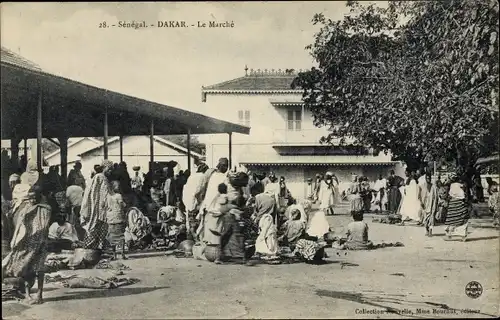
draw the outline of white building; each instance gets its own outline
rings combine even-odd
[[[68,142],[68,153],[67,157],[68,167],[69,169],[76,161],[80,160],[80,154],[90,149],[100,146],[102,142],[94,138],[88,137],[83,138],[69,139]],[[45,155],[45,159],[50,166],[56,165],[60,165],[60,149],[57,150],[46,156]]]
[[[128,136],[123,138],[123,161],[127,163],[129,174],[133,174],[132,166],[140,166],[142,172],[147,172],[149,167],[150,155],[150,143],[149,136]],[[181,146],[157,136],[154,136],[154,160],[160,162],[165,161],[174,161],[178,162],[181,170],[185,170],[188,168],[187,159],[187,149]],[[77,149],[78,145],[68,146],[68,161],[75,159],[79,160],[82,164],[82,172],[85,177],[89,177],[93,169],[94,165],[101,163],[104,158],[104,143],[99,141],[97,145],[92,145],[84,150]],[[113,137],[108,140],[108,159],[116,163],[120,163],[120,148],[119,137]],[[191,152],[191,171],[195,168],[194,164],[195,160],[202,160],[203,156],[195,152]],[[70,158],[70,155],[77,154],[77,158]],[[58,161],[60,157],[55,156],[54,159]],[[59,164],[56,162],[50,165]],[[75,147],[75,152],[71,151]],[[68,167],[68,172],[72,168]]]
[[[403,175],[402,163],[391,161],[391,155],[379,154],[375,155],[368,149],[351,146],[326,146],[319,143],[320,138],[328,134],[327,129],[314,127],[312,113],[305,108],[301,100],[303,90],[293,90],[290,85],[297,74],[292,71],[252,71],[248,74],[238,78],[202,88],[202,100],[206,105],[206,110],[212,116],[251,127],[250,136],[234,134],[232,138],[233,148],[233,165],[242,165],[255,172],[275,172],[277,176],[285,176],[290,190],[295,197],[304,198],[306,190],[305,181],[309,178],[313,178],[317,173],[334,172],[341,182],[342,189],[350,182],[352,174],[365,175],[373,182],[379,174],[387,175],[390,169],[395,169],[397,174]],[[212,135],[203,137],[206,145],[207,165],[214,166],[220,157],[228,157],[228,135]]]

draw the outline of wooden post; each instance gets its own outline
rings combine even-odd
[[[151,120],[150,131],[150,166],[149,170],[152,171],[153,167],[154,159],[154,122],[155,121]]]
[[[188,169],[190,173],[191,171],[191,130],[192,129],[188,128],[187,139],[187,159],[188,163],[187,167]]]
[[[123,136],[121,136],[119,137],[119,141],[120,157],[120,162],[123,162]]]
[[[104,159],[107,160],[108,158],[108,114],[107,107],[104,114]]]
[[[232,132],[227,133],[229,134],[229,169],[233,168],[232,167]]]
[[[27,140],[29,139],[25,138],[24,141],[24,157],[25,163],[22,165],[26,165],[28,160],[28,144]],[[26,167],[22,167],[21,170],[24,172],[26,169]]]
[[[20,140],[16,138],[14,138],[10,140],[11,146],[11,162],[13,166],[13,168],[12,169],[17,171],[17,170],[19,166],[19,146]]]
[[[40,90],[39,97],[37,108],[37,153],[36,151],[37,159],[37,168],[39,172],[42,172],[42,166],[43,162],[42,159],[43,155],[42,150],[42,93]]]
[[[67,187],[68,167],[68,137],[59,137],[58,140],[59,140],[60,148],[60,154],[61,176],[62,180],[61,183],[63,184],[63,188]]]

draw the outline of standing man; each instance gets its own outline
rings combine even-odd
[[[374,204],[379,206],[379,209],[381,212],[386,210],[386,204],[384,200],[387,198],[386,194],[385,189],[387,185],[387,180],[382,176],[384,175],[380,174],[377,181],[375,182],[374,189],[376,193],[376,197],[374,199]]]
[[[70,186],[74,185],[79,186],[83,189],[85,190],[86,186],[85,178],[84,177],[81,171],[82,167],[82,165],[78,160],[75,164],[73,169],[69,172],[68,176],[67,185]]]

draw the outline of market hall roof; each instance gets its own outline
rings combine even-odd
[[[38,71],[42,71],[42,70],[38,65],[33,62],[10,50],[2,46],[1,49],[1,61],[4,62],[17,66],[31,70]]]
[[[301,93],[301,90],[292,89],[292,83],[298,74],[294,69],[280,70],[266,70],[255,70],[251,69],[250,73],[238,78],[212,85],[202,87],[202,91],[203,95],[208,94],[228,94],[241,93],[245,94],[250,93]]]
[[[108,110],[108,136],[150,135],[151,120],[155,121],[154,134],[163,135],[187,134],[189,127],[192,134],[235,133],[249,134],[250,128],[174,107],[168,106],[85,84],[42,71],[33,64],[9,50],[1,48],[1,95],[2,99],[1,108],[1,133],[2,139],[17,138],[36,138],[37,108],[41,94],[43,117],[43,137],[57,137],[61,135],[81,137],[103,136],[104,111]]]

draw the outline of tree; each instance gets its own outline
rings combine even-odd
[[[206,148],[205,144],[204,144],[199,141],[197,136],[191,136],[190,147],[191,151],[204,155],[206,150]],[[181,146],[185,148],[187,148],[187,135],[173,135],[169,136],[161,136],[162,138],[172,142]]]
[[[49,154],[55,151],[60,148],[56,145],[56,144],[49,140],[45,138],[43,138],[42,141],[42,149],[44,153]]]
[[[303,100],[312,111],[316,126],[329,126],[332,132],[321,140],[329,142],[336,137],[354,136],[358,143],[382,151],[391,151],[396,159],[405,161],[409,167],[419,166],[425,160],[442,158],[444,154],[462,166],[472,162],[489,149],[498,147],[498,113],[494,110],[498,103],[498,94],[494,91],[498,84],[498,3],[459,0],[435,2],[390,2],[388,7],[380,8],[373,4],[364,6],[352,1],[346,2],[352,13],[340,21],[333,21],[320,14],[314,16],[313,23],[323,26],[315,36],[314,43],[307,47],[319,66],[299,75],[293,85],[304,89]],[[400,24],[403,17],[406,22]]]

